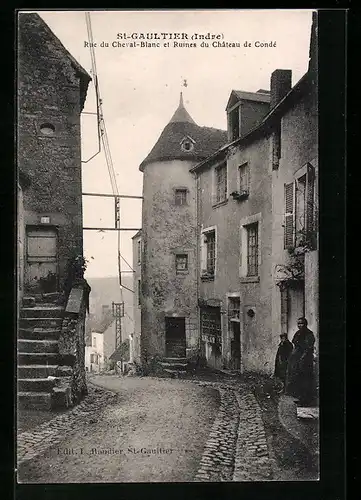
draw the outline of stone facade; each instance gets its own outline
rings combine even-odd
[[[90,77],[65,48],[38,14],[20,13],[18,19],[18,27],[17,152],[17,162],[20,186],[18,201],[18,237],[19,295],[23,300],[19,301],[20,319],[18,338],[18,379],[24,388],[18,391],[19,400],[31,408],[67,407],[78,402],[87,393],[84,362],[85,344],[85,316],[89,303],[89,287],[83,278],[84,264],[83,253],[80,119],[85,100]],[[43,372],[51,376],[41,388],[42,392],[37,394],[38,378]],[[60,334],[59,339],[47,338],[54,331],[48,325],[53,325]],[[41,356],[36,357],[29,351],[33,345],[37,345]],[[22,189],[21,180],[25,174],[29,181],[27,189]],[[74,290],[79,300],[74,303],[73,294]],[[26,324],[26,330],[20,330]]]
[[[312,242],[305,240],[306,245],[299,249],[300,255],[296,258],[303,261],[303,267],[298,286],[302,304],[297,314],[288,317],[288,322],[284,326],[291,340],[297,328],[296,321],[298,316],[304,315],[308,321],[308,326],[318,339],[318,231],[317,223],[318,215],[318,146],[317,101],[317,83],[310,72],[301,83],[304,89],[301,96],[295,104],[284,112],[281,118],[281,138],[282,150],[278,168],[272,172],[272,202],[273,224],[272,254],[274,281],[272,290],[273,298],[273,320],[274,338],[278,336],[281,325],[281,295],[282,283],[286,300],[295,302],[295,288],[286,274],[284,281],[279,282],[280,277],[277,270],[292,267],[295,258],[293,249],[298,246],[298,234],[294,234],[294,243],[290,249],[285,249],[284,240],[285,186],[296,182],[294,203],[297,204],[297,196],[301,194],[302,187],[300,181],[307,173],[307,166],[312,170],[313,198],[309,207],[312,212],[314,238]],[[304,223],[300,223],[299,216],[305,214],[305,207],[299,208],[295,206],[296,213],[293,228],[294,233],[304,230]],[[292,308],[292,304],[288,304],[288,308]],[[278,281],[279,286],[274,285]]]
[[[199,298],[207,303],[218,301],[220,306],[222,342],[218,360],[211,361],[216,368],[229,368],[233,366],[232,353],[233,329],[234,323],[230,321],[229,302],[235,299],[239,299],[240,356],[238,369],[248,371],[264,369],[273,357],[271,338],[272,333],[271,316],[271,298],[270,291],[272,284],[271,266],[272,228],[270,154],[270,140],[266,137],[246,145],[234,148],[224,160],[217,159],[198,173],[199,199],[198,207],[199,237],[209,228],[214,228],[216,232],[216,269],[213,279],[203,278],[201,266],[199,280]],[[246,262],[247,240],[246,232],[248,225],[258,223],[258,247],[257,251],[258,267],[257,275],[247,276]],[[225,160],[227,165],[227,198],[220,204],[212,204],[212,187],[217,166]],[[248,171],[248,195],[242,200],[233,199],[230,193],[239,191],[239,168],[246,164]],[[212,349],[207,340],[203,339],[207,359]],[[248,310],[254,311],[254,316],[249,317]]]
[[[280,333],[287,333],[291,338],[296,330],[297,317],[306,316],[311,328],[318,337],[318,218],[317,67],[314,47],[311,46],[309,70],[292,89],[292,70],[276,69],[270,77],[270,91],[261,90],[254,92],[232,91],[227,106],[228,140],[204,157],[194,155],[192,135],[196,126],[181,104],[181,114],[177,111],[141,167],[144,173],[141,272],[134,273],[141,283],[141,319],[140,340],[143,357],[165,356],[167,349],[167,321],[171,318],[185,318],[186,342],[186,355],[205,357],[208,365],[216,369],[227,368],[248,372],[254,371],[272,374]],[[177,274],[175,254],[187,256],[187,273]],[[183,145],[180,123],[187,124],[188,130],[182,133],[188,141],[187,151],[193,151],[188,158],[176,148]],[[185,192],[187,201],[178,206],[174,202],[177,187]],[[311,43],[316,44],[316,20],[314,16]],[[134,239],[134,253],[140,237],[139,233]]]
[[[181,94],[180,104],[149,154],[139,167],[144,174],[141,243],[141,262],[135,262],[136,270],[134,288],[138,293],[140,312],[135,318],[135,332],[140,332],[140,351],[142,363],[147,364],[159,358],[196,358],[200,347],[199,340],[197,295],[197,247],[196,224],[196,187],[193,174],[189,172],[198,162],[214,152],[226,142],[226,132],[217,129],[198,126],[184,107]],[[133,250],[139,242],[139,235],[134,238]],[[139,281],[142,288],[139,294]],[[139,277],[139,263],[141,272]]]
[[[56,291],[62,290],[65,283],[68,260],[83,253],[82,226],[80,115],[83,107],[90,77],[72,57],[37,14],[20,13],[19,16],[18,61],[18,166],[30,177],[31,187],[23,194],[24,222],[27,228],[35,229],[40,227],[42,217],[46,217],[45,223],[55,231],[57,239],[56,274]],[[30,276],[28,266],[25,266],[25,288],[33,292],[42,292],[38,276]]]
[[[146,343],[142,345],[149,356],[160,355],[165,357],[165,317],[185,317],[187,349],[188,354],[197,349],[198,343],[196,275],[196,239],[195,228],[196,214],[194,178],[188,171],[196,162],[176,160],[149,164],[144,173],[143,195],[142,240],[143,245],[141,311],[142,331],[149,332]],[[176,254],[188,255],[188,270],[181,274],[176,274]],[[187,191],[187,201],[185,205],[175,205],[175,190],[178,186]]]

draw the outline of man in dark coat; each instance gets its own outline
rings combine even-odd
[[[311,403],[313,396],[314,377],[313,364],[313,355],[315,339],[313,332],[307,328],[307,320],[304,318],[299,318],[297,322],[298,329],[293,337],[292,342],[294,346],[288,364],[286,382],[286,394],[296,397],[299,405],[306,406]]]
[[[275,362],[275,367],[274,376],[282,381],[284,385],[286,381],[287,368],[289,358],[293,349],[292,343],[288,339],[286,334],[280,334],[280,341],[276,355]]]

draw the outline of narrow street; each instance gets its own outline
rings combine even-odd
[[[317,423],[300,424],[294,416],[291,422],[314,440],[313,446],[306,446],[292,435],[294,429],[284,423],[285,417],[291,419],[291,412],[284,412],[285,401],[273,392],[272,383],[260,379],[256,382],[231,379],[210,373],[185,379],[146,377],[121,377],[114,375],[94,375],[89,378],[89,394],[80,404],[69,411],[56,414],[49,421],[49,416],[39,415],[31,420],[32,414],[24,415],[20,427],[18,442],[18,479],[19,483],[118,482],[167,482],[272,481],[316,480],[318,476],[316,447]]]
[[[189,382],[165,379],[141,378],[123,378],[109,376],[92,378],[93,383],[117,392],[116,400],[107,405],[101,414],[92,413],[77,417],[77,431],[34,459],[19,466],[19,481],[39,483],[87,482],[115,482],[192,481],[196,473],[211,426],[219,405],[219,396],[217,391],[211,388],[198,386]],[[71,432],[72,423],[68,424]],[[79,419],[83,420],[79,427]]]

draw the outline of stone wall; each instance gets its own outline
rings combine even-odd
[[[196,203],[194,178],[189,170],[195,163],[190,161],[174,160],[148,164],[144,170],[143,197],[142,240],[143,245],[141,314],[142,342],[142,356],[165,356],[165,317],[184,317],[186,322],[187,356],[191,356],[197,348],[198,331],[197,327],[196,242]],[[188,272],[176,275],[175,258],[177,253],[188,255]],[[175,205],[175,188],[187,188],[187,205]]]
[[[272,172],[272,205],[273,219],[272,258],[274,266],[273,271],[275,276],[275,266],[291,264],[290,255],[284,248],[284,185],[293,182],[306,167],[309,162],[315,169],[315,200],[314,207],[316,223],[317,225],[318,201],[318,128],[317,105],[317,86],[313,83],[308,86],[301,99],[288,110],[282,118],[281,127],[281,156],[278,169]],[[304,281],[305,315],[309,323],[308,327],[313,331],[316,337],[316,353],[318,348],[318,243],[316,240],[316,247],[305,254],[304,259]],[[280,289],[274,282],[272,291],[273,301],[273,310],[272,317],[274,350],[276,346],[281,326]],[[289,336],[293,336],[295,330],[289,331]]]
[[[73,256],[82,254],[82,206],[80,116],[89,79],[86,75],[80,72],[70,55],[37,14],[19,14],[18,62],[18,166],[30,176],[31,186],[24,194],[25,225],[39,225],[41,216],[50,217],[50,224],[57,227],[58,235],[58,266],[59,288],[64,284],[67,261]],[[42,125],[48,125],[43,133]]]
[[[74,287],[84,292],[78,295],[82,298],[70,312],[68,307],[66,308],[62,326],[61,334],[59,338],[59,348],[60,364],[69,375],[67,379],[63,380],[70,392],[71,404],[77,404],[87,393],[85,365],[85,325],[87,285],[84,279],[83,284],[76,284]]]
[[[216,268],[214,280],[200,280],[200,298],[204,300],[215,300],[220,301],[222,333],[222,364],[230,368],[231,360],[231,341],[228,322],[228,296],[240,297],[241,361],[241,371],[257,371],[271,373],[273,361],[271,314],[271,288],[272,284],[271,261],[272,215],[271,174],[269,170],[270,148],[270,139],[266,137],[235,149],[229,153],[227,163],[228,197],[224,203],[217,205],[212,204],[212,192],[214,184],[214,170],[216,165],[202,171],[199,175],[199,231],[212,227],[216,228]],[[244,277],[242,271],[244,257],[242,257],[246,243],[242,226],[258,221],[259,227],[259,273],[257,277]],[[228,194],[239,189],[239,166],[248,163],[249,171],[249,197],[243,200],[235,200]],[[250,308],[256,313],[252,318],[246,314]],[[205,351],[211,353],[209,345]]]

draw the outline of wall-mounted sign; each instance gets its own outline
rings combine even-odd
[[[50,224],[50,217],[46,216],[44,216],[40,218],[40,223],[43,224]]]
[[[83,296],[83,288],[73,288],[70,293],[67,304],[65,312],[70,313],[79,313]]]

